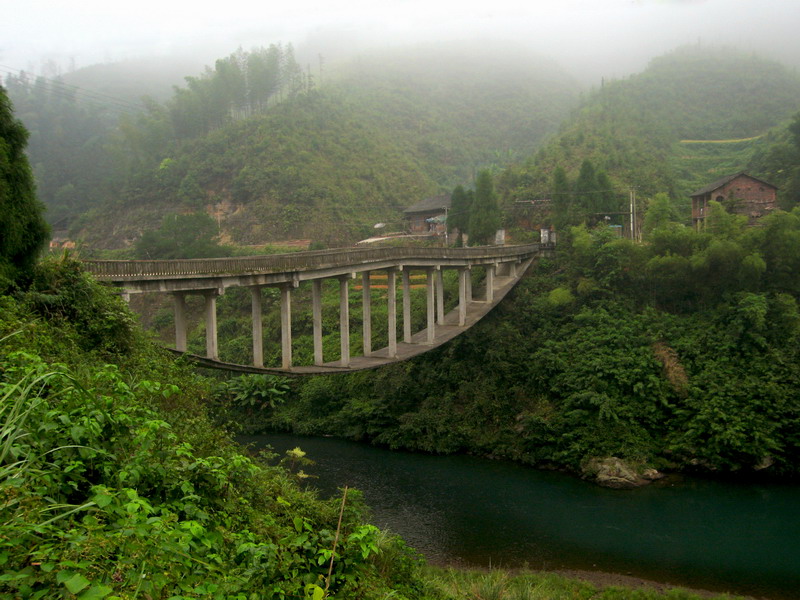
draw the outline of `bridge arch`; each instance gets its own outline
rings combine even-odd
[[[206,327],[206,357],[191,356],[205,366],[245,372],[277,372],[291,374],[327,373],[371,368],[407,359],[437,347],[469,328],[491,310],[517,283],[534,259],[553,250],[552,244],[464,248],[424,248],[420,247],[354,248],[263,256],[211,259],[83,261],[86,267],[97,279],[119,287],[124,295],[151,292],[172,294],[175,325],[175,351],[185,353],[187,349],[186,295],[195,294],[204,296],[204,316]],[[215,300],[229,287],[245,287],[250,290],[253,346],[252,365],[238,365],[219,361]],[[295,365],[292,354],[292,331],[291,320],[293,293],[302,282],[310,282],[314,354],[313,365]],[[262,304],[261,289],[274,286],[280,290],[281,324],[281,367],[265,367],[263,356]],[[325,362],[322,345],[321,291],[323,280],[338,280],[339,303],[340,360]],[[385,348],[372,349],[371,287],[370,273],[385,270],[387,281],[387,314],[388,344]],[[350,356],[350,283],[360,277],[362,292],[362,356]],[[413,332],[410,296],[412,270],[425,272],[426,315],[424,329]],[[443,269],[455,269],[458,273],[458,300],[456,308],[445,315]],[[486,268],[485,285],[478,298],[473,297],[472,270],[477,266]],[[397,296],[400,287],[403,322],[402,338],[397,337]]]

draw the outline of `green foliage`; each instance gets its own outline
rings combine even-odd
[[[571,304],[574,300],[574,297],[568,288],[558,287],[551,290],[547,297],[548,303],[554,307],[559,307]]]
[[[425,571],[427,585],[432,596],[440,600],[604,600],[656,600],[662,598],[668,598],[672,600],[699,600],[700,595],[678,588],[664,590],[644,587],[635,589],[613,586],[599,588],[591,583],[581,580],[573,580],[554,573],[528,572],[517,572],[511,573],[498,569],[487,571],[468,571],[430,567]],[[722,600],[732,600],[731,596],[722,595],[713,597]]]
[[[385,368],[370,377],[355,374],[321,377],[298,383],[297,395],[271,413],[270,423],[303,432],[336,434],[399,448],[437,452],[468,452],[509,458],[537,465],[553,465],[578,471],[589,458],[615,456],[639,466],[749,472],[768,464],[770,473],[796,475],[800,443],[795,433],[800,412],[795,392],[800,376],[798,291],[792,273],[800,247],[798,209],[790,213],[779,212],[766,217],[761,228],[743,228],[727,215],[714,229],[699,232],[659,216],[645,245],[618,238],[605,227],[576,227],[559,247],[557,261],[543,261],[490,316],[447,345],[407,363]],[[651,206],[668,214],[668,198],[660,195]]]
[[[342,523],[331,579],[326,582],[338,517],[338,500],[323,501],[296,486],[299,475],[244,455],[206,416],[204,400],[211,396],[211,382],[200,379],[136,335],[123,354],[112,357],[83,350],[82,332],[68,326],[62,303],[36,319],[31,293],[15,298],[0,295],[0,504],[3,514],[0,524],[0,595],[24,598],[182,597],[251,598],[300,597],[307,586],[328,587],[330,597],[381,598],[391,591],[418,598],[418,557],[393,538],[385,538],[373,526],[362,523],[364,508],[357,492],[351,491]],[[59,281],[52,294],[76,300],[70,319],[82,323],[110,308],[101,288],[75,271],[69,261],[44,266],[48,282]],[[278,400],[286,389],[281,379],[240,384]],[[101,347],[114,348],[119,340],[111,334],[107,340],[95,340]],[[397,560],[388,563],[380,557],[385,552]],[[125,366],[103,364],[110,357]],[[306,459],[298,449],[294,461]]]
[[[679,217],[673,203],[667,194],[660,193],[655,195],[649,203],[643,222],[642,229],[645,236],[649,237],[654,230],[669,226],[669,224],[679,222]]]
[[[789,123],[785,123],[780,127],[776,127],[760,140],[758,145],[754,150],[749,166],[752,171],[761,174],[769,181],[778,186],[778,197],[780,204],[784,209],[789,210],[800,203],[800,138],[797,133],[800,129],[800,113],[796,113]]]
[[[652,61],[644,72],[622,80],[606,82],[586,96],[580,107],[562,127],[561,132],[526,163],[511,169],[501,177],[500,194],[504,203],[550,197],[557,201],[560,191],[553,179],[562,168],[572,181],[581,178],[581,191],[588,192],[589,174],[584,167],[589,160],[598,174],[604,170],[615,187],[635,187],[639,196],[649,197],[663,191],[673,198],[684,198],[678,206],[683,218],[688,220],[688,195],[707,183],[750,166],[754,175],[766,177],[780,186],[797,164],[795,147],[787,134],[782,136],[773,156],[767,156],[758,139],[797,110],[796,99],[800,89],[800,78],[788,69],[774,62],[728,49],[694,46],[679,49]],[[604,208],[585,212],[619,211],[624,199],[618,194],[603,200]],[[565,207],[554,206],[557,226],[579,223],[574,217],[564,219]]]
[[[467,191],[460,185],[455,187],[451,194],[451,205],[447,220],[448,231],[452,232],[457,231],[458,233],[457,246],[463,245],[463,236],[468,230],[472,200],[472,191]]]
[[[398,50],[339,65],[326,65],[325,84],[299,66],[290,46],[275,45],[234,53],[190,78],[163,103],[145,98],[143,112],[120,118],[113,105],[92,111],[77,98],[61,99],[46,84],[13,78],[14,100],[25,107],[24,120],[33,131],[32,147],[37,180],[53,221],[94,247],[119,248],[158,226],[165,215],[216,206],[225,238],[242,245],[295,238],[312,239],[328,246],[359,240],[364,228],[378,222],[402,222],[402,210],[418,200],[473,178],[476,166],[503,165],[532,150],[553,130],[575,100],[576,84],[554,66],[510,48],[478,51],[446,46]],[[113,66],[106,67],[102,82],[120,79]],[[136,77],[141,87],[151,84]]]
[[[135,248],[136,258],[145,259],[208,258],[229,256],[232,252],[230,248],[220,245],[215,241],[219,233],[217,225],[211,217],[204,213],[166,215],[159,229],[145,232],[137,242]]]
[[[4,89],[0,86],[0,293],[17,278],[27,274],[48,239],[49,229],[43,218],[43,207],[36,198],[33,177],[24,151],[29,136],[22,123],[14,117],[9,99]]]
[[[229,380],[222,386],[220,393],[227,397],[234,404],[242,407],[262,409],[273,408],[284,401],[284,396],[289,390],[286,378],[272,375],[247,375]]]
[[[495,234],[501,225],[501,215],[498,206],[491,173],[487,170],[483,170],[477,176],[474,198],[470,205],[468,229],[470,240],[470,245],[484,245],[493,243]]]
[[[111,289],[97,286],[83,269],[80,262],[65,254],[59,258],[47,258],[34,267],[29,289],[20,297],[33,313],[71,331],[70,338],[75,340],[82,350],[107,355],[121,355],[130,351],[137,337],[133,318],[119,295],[113,293]]]
[[[108,193],[107,178],[115,169],[113,157],[107,150],[104,141],[112,134],[119,115],[119,104],[110,103],[105,106],[83,105],[78,98],[77,90],[57,76],[54,81],[41,77],[34,78],[22,71],[19,75],[7,75],[5,84],[18,116],[30,133],[30,141],[27,152],[34,173],[38,198],[47,206],[47,219],[58,229],[63,229],[71,218],[87,209]]]

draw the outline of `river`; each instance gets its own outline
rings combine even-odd
[[[377,526],[396,532],[432,562],[464,566],[594,570],[632,575],[666,583],[771,598],[800,598],[800,485],[725,482],[693,478],[682,478],[627,491],[605,489],[561,473],[541,471],[513,463],[463,456],[437,456],[393,451],[338,439],[273,434],[241,437],[240,441],[260,447],[269,444],[280,453],[299,445],[316,464],[305,470],[315,476],[312,484],[327,497],[345,485],[361,489]]]

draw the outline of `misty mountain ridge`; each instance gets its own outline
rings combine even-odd
[[[800,78],[797,73],[776,62],[729,48],[685,46],[652,61],[644,72],[620,80],[604,82],[583,98],[581,104],[563,124],[559,133],[524,164],[511,169],[503,176],[507,200],[523,200],[548,196],[556,168],[561,166],[572,180],[576,179],[584,161],[589,159],[595,168],[609,174],[620,195],[627,195],[628,188],[636,188],[644,198],[665,191],[684,208],[688,207],[688,194],[711,181],[746,168],[764,136],[800,109]]]
[[[94,247],[124,248],[161,222],[163,214],[204,211],[219,221],[224,240],[240,244],[261,244],[291,238],[308,238],[338,244],[365,236],[376,221],[401,226],[402,210],[422,198],[471,182],[477,169],[488,167],[501,174],[499,180],[506,202],[547,195],[555,166],[562,166],[573,179],[585,158],[609,174],[620,191],[635,185],[643,196],[663,191],[682,198],[700,184],[745,167],[767,131],[799,109],[800,81],[795,73],[775,62],[729,49],[690,45],[653,60],[642,73],[602,84],[579,99],[579,86],[554,63],[510,45],[473,45],[446,43],[376,52],[337,64],[302,65],[283,47],[260,50],[263,59],[278,57],[285,81],[263,102],[253,102],[246,71],[252,53],[238,51],[187,82],[165,103],[149,103],[147,115],[125,120],[119,134],[92,132],[85,157],[79,144],[61,143],[73,152],[53,152],[58,144],[35,144],[36,136],[63,130],[38,124],[31,144],[42,160],[33,160],[37,175],[50,176],[39,194],[58,216],[81,217],[71,230]],[[35,110],[36,102],[27,102],[23,118]],[[236,104],[262,107],[233,112]],[[705,140],[723,141],[712,146],[696,143]],[[207,110],[216,110],[214,120],[203,116]]]
[[[478,168],[494,165],[499,168],[531,152],[556,129],[578,97],[578,85],[551,63],[485,50],[479,53],[421,49],[360,59],[340,68],[303,69],[284,53],[279,62],[286,67],[286,84],[262,102],[252,102],[250,76],[239,77],[238,71],[251,69],[252,53],[237,52],[196,78],[164,105],[125,129],[132,142],[140,144],[146,131],[152,134],[146,151],[139,150],[114,200],[98,203],[82,221],[80,234],[93,245],[119,247],[132,242],[144,231],[157,226],[164,214],[202,210],[214,215],[220,223],[225,239],[242,245],[301,237],[330,242],[362,238],[379,220],[401,228],[402,210],[424,198],[471,180]],[[221,120],[213,99],[242,84],[241,98],[230,99],[239,111]],[[107,210],[128,215],[125,219],[107,219]]]

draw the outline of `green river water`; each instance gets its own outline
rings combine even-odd
[[[373,511],[373,523],[399,534],[434,563],[468,566],[529,567],[535,569],[579,569],[621,573],[673,584],[769,598],[800,598],[800,485],[726,482],[692,478],[672,479],[635,490],[620,491],[601,488],[561,473],[540,471],[517,464],[465,456],[436,456],[392,451],[338,439],[272,434],[260,436],[242,436],[241,441],[259,447],[268,444],[280,453],[299,445],[317,465],[305,470],[315,476],[313,483],[325,495],[336,494],[343,485],[359,488]]]

